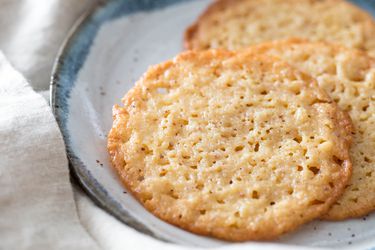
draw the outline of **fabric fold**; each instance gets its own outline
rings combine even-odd
[[[69,179],[68,165],[63,141],[59,130],[50,108],[44,98],[33,91],[21,74],[15,71],[0,51],[0,154],[1,158],[0,167],[0,185],[2,189],[0,193],[0,249],[98,249],[96,244],[81,225],[78,217],[73,195],[73,191]]]

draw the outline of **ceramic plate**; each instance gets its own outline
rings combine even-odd
[[[294,246],[312,248],[333,247],[362,249],[366,250],[375,249],[375,214],[362,218],[340,222],[331,222],[315,221],[272,243],[250,243],[234,244],[192,234],[165,223],[146,211],[123,187],[110,166],[106,149],[106,135],[112,125],[111,108],[131,88],[133,84],[150,65],[158,63],[170,58],[182,50],[182,39],[185,28],[203,11],[210,1],[203,0],[109,0],[95,8],[78,23],[64,45],[56,62],[51,83],[51,104],[64,137],[72,171],[89,195],[101,206],[120,220],[143,233],[148,234],[158,239],[176,244],[199,247],[212,247],[224,246],[224,248],[248,249],[249,246],[271,248],[290,249]],[[375,15],[375,1],[371,0],[353,1]]]

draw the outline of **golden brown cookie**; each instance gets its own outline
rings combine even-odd
[[[325,219],[338,220],[353,217],[364,216],[375,209],[375,60],[360,51],[349,49],[336,45],[325,43],[310,43],[310,42],[293,39],[288,41],[275,42],[256,46],[248,50],[249,53],[256,54],[262,53],[273,56],[279,57],[298,69],[316,78],[320,86],[324,88],[339,105],[339,107],[346,111],[350,114],[354,127],[354,136],[351,151],[351,155],[353,166],[353,174],[344,194],[333,206],[331,210],[324,216]]]
[[[351,139],[351,123],[347,115],[319,88],[314,80],[282,62],[269,57],[241,55],[221,50],[182,53],[170,61],[151,67],[123,99],[123,107],[115,106],[113,126],[108,137],[108,148],[112,163],[125,185],[146,208],[161,219],[192,232],[233,241],[271,239],[290,231],[302,224],[324,214],[342,193],[351,175],[351,163],[349,159],[349,146]]]
[[[190,49],[201,49],[216,48],[237,49],[267,41],[296,37],[308,39],[314,41],[329,41],[339,43],[347,46],[366,50],[375,56],[375,22],[369,14],[344,0],[218,0],[213,2],[200,18],[185,32],[185,48]]]

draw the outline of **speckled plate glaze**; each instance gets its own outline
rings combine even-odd
[[[195,248],[246,249],[252,248],[273,249],[302,249],[331,248],[375,250],[375,214],[362,218],[340,222],[331,222],[315,221],[303,226],[300,230],[285,236],[274,242],[233,244],[191,234],[161,221],[148,212],[124,189],[109,163],[106,147],[106,135],[112,125],[111,109],[149,66],[166,60],[182,50],[182,36],[185,29],[209,3],[209,0],[108,0],[83,17],[73,29],[62,49],[55,65],[51,82],[51,105],[62,132],[66,144],[71,170],[91,198],[106,210],[123,222],[139,231],[171,244],[178,244]],[[353,2],[375,15],[375,0],[353,0]]]

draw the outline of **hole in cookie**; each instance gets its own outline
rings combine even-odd
[[[153,199],[153,195],[149,193],[145,193],[143,198],[141,198],[143,202],[144,203],[145,203]]]
[[[261,95],[267,95],[268,93],[268,91],[264,90],[261,92]]]
[[[218,173],[221,173],[222,172],[222,168],[220,167],[216,169],[217,174]]]
[[[301,143],[302,141],[302,137],[298,135],[299,136],[296,136],[293,140],[297,142],[297,143]]]
[[[182,158],[185,159],[189,159],[192,158],[188,155],[183,155]]]
[[[353,198],[349,200],[353,202],[356,203],[358,202],[358,198]]]
[[[329,103],[331,102],[324,100],[316,99],[312,101],[311,105],[320,104],[325,103]]]
[[[327,140],[322,139],[319,141],[319,144],[323,144],[328,141],[325,141]]]
[[[197,169],[197,165],[194,165],[190,166],[190,168],[196,170]]]
[[[303,167],[299,165],[298,167],[297,165],[297,171],[303,171]]]
[[[161,156],[158,161],[159,164],[163,166],[170,164],[169,160],[165,158],[163,157],[165,156]]]
[[[303,148],[302,152],[303,150],[303,155],[306,156],[307,152],[307,150],[308,149],[304,148]]]
[[[372,162],[369,158],[365,156],[364,159],[365,162],[370,163]]]
[[[241,151],[244,149],[244,146],[240,145],[241,146],[237,146],[235,149],[236,152]]]
[[[216,202],[220,204],[224,204],[225,203],[224,200],[220,199],[217,199]]]
[[[159,174],[160,177],[164,177],[167,173],[167,170],[164,169],[163,168]]]
[[[254,147],[254,151],[257,152],[259,151],[259,146],[260,148],[259,143],[256,143]]]
[[[369,107],[369,105],[367,105],[363,107],[362,110],[362,111],[366,112]]]
[[[230,136],[228,132],[225,132],[221,134],[221,137],[224,138],[229,138]]]
[[[367,172],[366,175],[367,177],[371,177],[372,176],[372,172]]]
[[[184,176],[185,180],[188,181],[191,179],[189,174],[187,173],[185,173]]]
[[[232,225],[231,223],[229,227],[235,229],[239,229],[239,227],[237,223],[232,223]]]
[[[144,176],[140,176],[136,179],[141,182],[144,180]]]
[[[292,188],[291,187],[288,191],[288,194],[291,195],[294,193],[294,189]]]
[[[343,109],[347,112],[349,112],[353,110],[353,109],[352,105],[349,105],[345,108]]]
[[[232,123],[228,121],[227,121],[223,123],[223,126],[227,128],[232,127]]]
[[[280,184],[282,182],[283,178],[279,176],[277,176],[275,181],[276,181],[277,184]]]
[[[259,199],[259,195],[257,191],[255,189],[252,193],[252,198],[255,199]]]
[[[167,110],[165,111],[163,116],[165,117],[163,118],[167,118],[169,116],[170,112],[171,111]]]
[[[344,161],[340,159],[336,156],[333,156],[333,161],[337,164],[341,166],[342,165]]]
[[[169,195],[171,197],[174,199],[179,199],[179,196],[175,193],[173,189],[171,189]]]
[[[332,188],[334,188],[334,183],[333,182],[329,182],[329,186]]]
[[[204,186],[202,183],[198,183],[196,186],[196,189],[201,190],[205,187]]]
[[[202,209],[204,210],[201,210],[199,211],[201,215],[205,215],[206,214],[206,210]]]
[[[234,214],[235,217],[240,217],[240,215],[239,211],[236,211]]]
[[[320,205],[325,203],[326,202],[316,199],[315,199],[311,201],[310,204],[311,205]]]
[[[276,202],[272,201],[270,203],[271,206],[275,205],[275,203]]]
[[[210,48],[210,46],[211,45],[207,44],[202,47],[206,50]]]
[[[146,145],[144,143],[141,147],[141,151],[145,153],[146,155],[150,155],[154,152],[153,151],[149,149],[150,148]]]
[[[315,175],[319,174],[320,170],[318,167],[314,166],[308,166],[308,168],[312,173],[313,171],[314,176]]]

